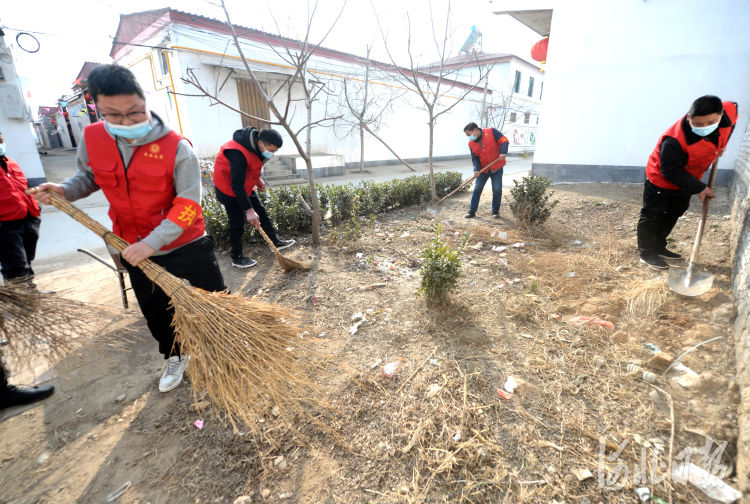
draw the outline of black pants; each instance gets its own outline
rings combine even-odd
[[[227,195],[218,189],[215,189],[217,200],[225,207],[228,218],[228,222],[231,251],[231,257],[236,258],[242,256],[242,236],[247,222],[245,210],[244,212],[235,197]],[[254,190],[249,197],[255,211],[258,215],[261,227],[273,242],[277,243],[279,239],[272,223],[264,207],[260,201]]]
[[[687,210],[689,206],[691,195],[677,190],[664,189],[653,184],[647,180],[644,186],[643,203],[637,228],[637,238],[639,254],[643,257],[657,254],[666,248],[667,238],[673,229],[677,221]]]
[[[7,381],[8,375],[5,369],[5,365],[1,349],[0,352],[0,393],[8,388],[8,383]]]
[[[155,263],[165,268],[169,273],[186,280],[193,286],[209,291],[222,291],[226,289],[214,252],[213,242],[208,236],[204,237],[179,248],[168,254],[149,258]],[[173,355],[180,355],[179,345],[175,344],[175,333],[172,325],[174,310],[169,305],[170,298],[138,268],[123,260],[123,264],[128,270],[132,287],[152,335],[159,342],[159,352],[163,354],[165,359]]]
[[[31,264],[35,257],[36,247],[39,236],[40,219],[32,216],[29,212],[25,218],[17,220],[0,222],[0,262],[2,275],[6,283],[13,280],[18,281],[23,279],[32,280],[34,273]]]

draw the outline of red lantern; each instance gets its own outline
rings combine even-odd
[[[533,45],[531,49],[531,56],[533,60],[538,61],[543,63],[546,61],[548,48],[549,38],[550,37],[546,36],[545,37]]]

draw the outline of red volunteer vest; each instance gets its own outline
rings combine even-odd
[[[254,189],[260,178],[263,164],[258,156],[253,153],[234,140],[231,140],[222,145],[215,161],[214,167],[213,180],[215,185],[221,192],[230,196],[236,197],[231,186],[231,173],[229,161],[224,154],[224,150],[233,149],[240,151],[244,156],[247,162],[245,181],[245,190],[249,196]]]
[[[719,142],[718,147],[708,140],[703,139],[691,145],[687,144],[685,134],[681,127],[682,117],[664,133],[649,157],[646,169],[646,174],[649,181],[658,187],[676,190],[678,186],[664,178],[661,172],[659,152],[661,143],[666,136],[672,137],[678,140],[683,150],[688,156],[688,160],[684,170],[695,178],[700,180],[716,158],[720,149],[725,149],[733,126],[719,128]],[[724,112],[730,119],[732,126],[737,122],[737,109],[733,102],[723,102]]]
[[[500,156],[500,145],[509,141],[504,135],[496,142],[491,128],[482,130],[482,144],[476,141],[469,141],[468,144],[471,152],[479,158],[481,167],[485,167]],[[494,172],[500,169],[506,164],[506,160],[504,159],[492,165],[489,171]]]
[[[184,137],[172,132],[153,142],[136,147],[126,171],[114,139],[107,132],[102,121],[86,127],[84,133],[89,161],[96,183],[103,191],[110,204],[109,216],[112,220],[114,233],[132,244],[144,238],[166,218],[183,228],[183,233],[174,241],[161,248],[162,252],[170,250],[190,242],[204,235],[204,221],[200,204],[190,199],[177,197],[174,187],[174,164],[178,143]]]
[[[35,217],[40,216],[40,208],[37,201],[30,196],[24,193],[28,186],[28,181],[17,163],[10,158],[6,158],[7,167],[8,169],[7,174],[0,166],[0,221],[9,221],[22,219],[26,217],[28,213]]]

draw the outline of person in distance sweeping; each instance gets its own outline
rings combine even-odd
[[[261,177],[261,171],[263,166],[283,144],[282,136],[275,130],[271,129],[256,130],[253,126],[235,131],[231,140],[222,145],[215,161],[213,178],[217,200],[225,207],[228,218],[232,265],[239,268],[250,268],[258,262],[243,255],[242,238],[246,222],[261,227],[279,250],[287,248],[295,244],[293,239],[286,240],[279,237],[270,219],[255,190],[264,191],[266,186]]]
[[[493,192],[491,207],[493,218],[499,218],[499,211],[501,203],[503,167],[506,163],[506,157],[510,141],[498,130],[493,128],[480,129],[476,123],[471,122],[464,127],[464,132],[469,140],[468,144],[471,154],[474,171],[475,184],[466,218],[474,218],[478,209],[479,201],[486,182],[490,178]],[[500,160],[491,165],[483,174],[482,169],[499,158]]]

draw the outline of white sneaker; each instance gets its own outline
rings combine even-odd
[[[173,356],[168,359],[167,364],[161,376],[159,383],[159,392],[167,392],[172,390],[178,386],[182,382],[184,371],[190,359],[190,355],[183,355],[181,356]]]

